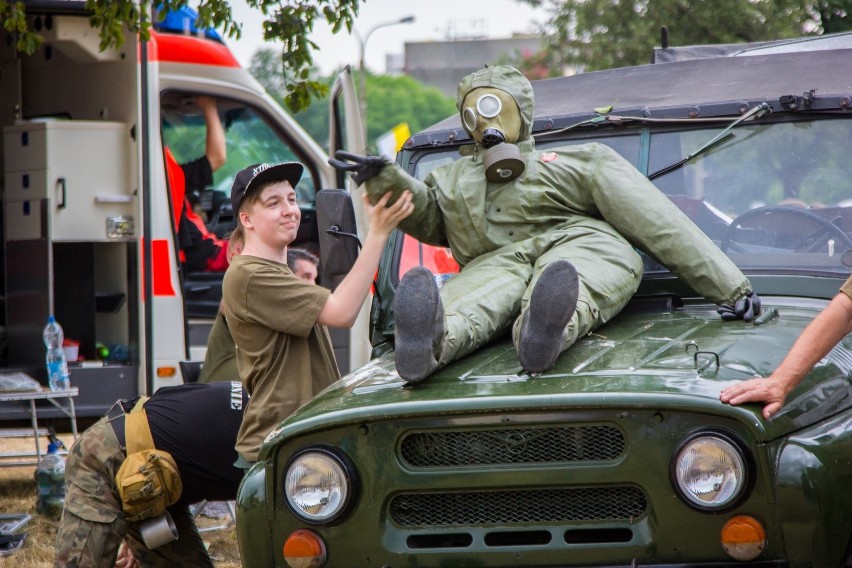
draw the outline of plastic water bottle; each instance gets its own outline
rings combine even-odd
[[[47,452],[38,463],[34,476],[38,486],[38,493],[36,509],[40,513],[54,519],[59,519],[62,513],[65,497],[65,460],[58,452],[58,446],[54,443],[49,443]]]
[[[47,348],[46,361],[49,388],[54,391],[70,389],[70,376],[64,350],[62,346],[64,338],[64,334],[62,328],[56,321],[54,316],[50,314],[47,324],[44,329],[43,335],[44,343]]]

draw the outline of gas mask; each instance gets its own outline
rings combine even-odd
[[[470,136],[484,147],[483,163],[488,181],[495,183],[508,182],[520,176],[526,168],[519,149],[515,144],[520,136],[522,126],[520,110],[514,98],[508,93],[500,89],[485,87],[478,87],[465,94],[461,107],[461,115],[463,126]]]

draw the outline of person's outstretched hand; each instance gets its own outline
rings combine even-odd
[[[364,206],[367,211],[370,223],[369,228],[369,232],[377,236],[388,236],[397,226],[401,221],[409,216],[414,210],[413,198],[410,190],[405,190],[392,205],[387,205],[392,196],[391,192],[385,193],[373,206],[370,202],[366,192],[361,196],[364,202]]]
[[[352,177],[356,184],[360,185],[369,179],[379,174],[382,168],[390,163],[384,156],[366,156],[350,153],[339,149],[335,154],[335,158],[329,158],[328,163],[337,169],[351,173]]]
[[[727,304],[720,305],[717,310],[723,320],[736,320],[741,319],[747,322],[751,321],[761,313],[761,301],[758,295],[752,291],[748,291],[745,296],[737,300],[733,305]]]
[[[720,394],[720,402],[737,405],[749,402],[763,402],[765,405],[762,413],[765,419],[769,419],[780,410],[784,403],[789,390],[785,385],[784,381],[771,377],[750,379],[724,388]]]

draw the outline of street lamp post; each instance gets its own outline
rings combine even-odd
[[[378,24],[369,29],[363,37],[355,30],[353,30],[355,36],[359,42],[359,49],[360,101],[361,113],[364,132],[365,143],[368,143],[367,136],[367,111],[365,55],[366,44],[372,34],[378,29],[394,25],[413,23],[416,17],[412,15],[399,19]]]

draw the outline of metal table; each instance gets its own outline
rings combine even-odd
[[[32,434],[27,430],[0,430],[0,438],[18,437],[22,435],[27,437],[32,435],[35,445],[35,452],[0,452],[0,467],[7,466],[13,466],[36,465],[41,458],[42,454],[39,445],[39,436],[46,433],[39,430],[36,401],[41,400],[46,400],[52,404],[70,419],[72,434],[76,441],[78,433],[73,397],[77,396],[79,391],[77,387],[72,387],[66,390],[53,391],[49,390],[35,391],[0,391],[0,403],[16,403],[27,408],[30,415],[32,427]],[[22,458],[34,458],[35,460],[30,459],[22,460]],[[60,403],[64,400],[65,404]]]

